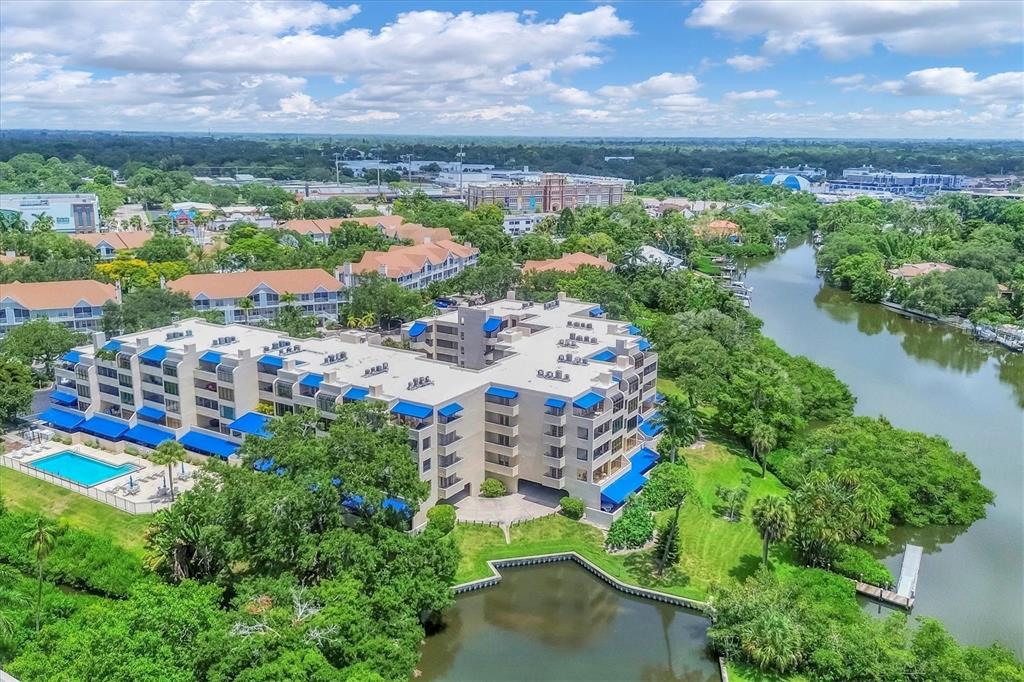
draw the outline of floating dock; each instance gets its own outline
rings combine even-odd
[[[885,589],[878,586],[858,581],[856,583],[856,589],[858,593],[869,597],[888,605],[911,610],[915,601],[916,585],[923,553],[923,548],[915,545],[907,545],[905,550],[896,591]]]

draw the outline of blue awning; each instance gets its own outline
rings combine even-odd
[[[410,337],[414,338],[419,336],[425,332],[428,328],[426,324],[421,322],[417,322],[413,323],[408,332]]]
[[[652,345],[647,339],[641,338],[638,345],[641,351],[646,351],[650,349]]]
[[[486,394],[490,396],[508,399],[514,399],[518,397],[518,392],[514,390],[500,387],[493,386],[487,389]]]
[[[240,417],[229,424],[229,428],[234,431],[238,431],[242,433],[255,435],[262,438],[269,438],[272,434],[265,428],[272,418],[256,412],[249,412]]]
[[[616,480],[601,493],[602,501],[607,501],[616,506],[620,505],[625,502],[630,495],[637,491],[647,482],[647,477],[631,468],[630,470]]]
[[[391,413],[421,419],[425,419],[431,416],[434,410],[431,407],[407,401],[399,401],[391,409]]]
[[[199,361],[216,365],[221,362],[222,354],[218,352],[214,351],[207,351],[200,356]]]
[[[664,430],[664,425],[658,418],[658,413],[656,412],[651,415],[641,424],[639,429],[643,436],[649,439],[653,438],[659,434]]]
[[[484,333],[492,333],[498,330],[502,323],[502,319],[498,317],[489,317],[482,326]]]
[[[600,306],[594,308],[589,311],[589,315],[592,317],[599,317],[605,313],[604,309]]]
[[[270,367],[279,368],[277,369],[283,368],[284,364],[283,360],[281,357],[269,355],[264,355],[259,358],[259,363]]]
[[[157,408],[146,406],[144,406],[136,412],[139,417],[149,421],[158,421],[163,420],[166,414],[164,411]]]
[[[652,449],[644,447],[630,458],[631,470],[641,474],[645,473],[655,466],[659,458],[658,453]]]
[[[50,396],[51,401],[57,404],[68,406],[75,405],[79,399],[76,394],[58,391],[54,391]]]
[[[628,328],[629,334],[634,335],[642,335],[642,330],[635,325],[631,324]]]
[[[71,431],[75,429],[85,420],[83,416],[77,414],[56,408],[50,408],[39,414],[39,419],[55,427],[65,431]]]
[[[103,351],[116,352],[120,350],[122,346],[122,342],[117,340],[110,340],[105,343],[101,348]]]
[[[464,409],[459,403],[455,402],[438,409],[438,414],[444,417],[449,418],[460,412]]]
[[[566,401],[558,398],[550,397],[544,403],[545,407],[550,407],[558,409],[564,409],[566,405]]]
[[[156,448],[164,442],[174,439],[174,434],[167,430],[141,424],[129,429],[123,435],[123,439],[152,448]]]
[[[82,423],[79,427],[81,431],[109,440],[120,440],[129,427],[124,423],[100,416],[95,416]]]
[[[663,393],[657,392],[656,391],[655,398],[655,403],[662,403],[665,401],[665,397]]]
[[[370,392],[367,388],[352,386],[342,395],[343,400],[359,401],[364,400]]]
[[[62,360],[66,362],[73,363],[78,363],[81,357],[81,353],[75,350],[71,350],[62,356]]]
[[[157,345],[148,349],[139,355],[140,359],[150,362],[159,363],[163,361],[166,357],[169,349],[163,346]]]
[[[382,508],[391,510],[400,514],[409,515],[411,511],[406,503],[400,499],[388,497],[382,502]]]
[[[239,446],[229,441],[193,430],[188,432],[178,440],[185,448],[201,454],[217,456],[226,459],[237,451]]]
[[[615,362],[616,355],[611,349],[605,349],[590,356],[590,359],[602,362]]]
[[[601,394],[591,391],[578,398],[573,401],[573,405],[578,408],[586,410],[594,407],[602,402],[604,398]]]
[[[300,385],[315,389],[319,389],[324,378],[321,374],[309,373],[299,381]]]
[[[262,458],[255,461],[253,465],[253,470],[260,472],[265,472],[269,471],[273,468],[274,464],[274,458]]]

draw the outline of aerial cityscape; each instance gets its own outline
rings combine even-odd
[[[1010,0],[939,1],[449,2],[10,0],[0,4],[0,682],[448,681],[1024,682],[1024,4]]]

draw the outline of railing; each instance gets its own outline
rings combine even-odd
[[[8,456],[0,457],[0,464],[19,472],[75,492],[130,514],[151,514],[170,505],[169,502],[136,502],[96,488],[83,486],[79,484],[12,460]]]

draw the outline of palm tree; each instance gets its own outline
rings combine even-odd
[[[673,448],[670,454],[671,461],[675,463],[676,451],[678,447],[688,447],[696,441],[700,434],[697,412],[693,405],[679,396],[668,395],[656,418],[656,423],[664,426],[666,437],[670,438],[675,442],[677,447]]]
[[[297,295],[290,292],[286,292],[280,296],[280,303],[285,304],[290,304],[295,303],[298,299]]]
[[[248,323],[250,314],[256,305],[250,298],[246,297],[245,298],[239,299],[236,306],[243,312],[246,323]]]
[[[361,317],[351,314],[346,318],[347,326],[351,328],[355,328],[359,326],[361,319]]]
[[[173,502],[175,498],[175,494],[173,482],[173,465],[186,460],[186,453],[183,447],[176,440],[169,440],[160,444],[151,454],[149,458],[154,464],[161,465],[166,465],[168,470],[168,481],[171,500]]]
[[[775,608],[771,608],[758,614],[751,620],[743,624],[740,629],[740,636],[743,651],[762,669],[769,669],[784,673],[796,665],[800,660],[801,642],[801,631],[799,627],[787,613]]]
[[[760,534],[763,541],[763,555],[762,562],[765,567],[768,563],[769,544],[780,542],[788,536],[793,523],[793,514],[789,505],[783,498],[769,495],[758,499],[752,508],[751,515],[752,521]]]
[[[33,232],[53,231],[55,222],[53,217],[48,215],[45,212],[40,214],[32,214],[34,219],[32,226]]]
[[[761,465],[761,478],[764,478],[766,474],[766,464],[767,454],[777,445],[777,432],[773,427],[766,423],[762,422],[758,422],[753,428],[749,438],[755,460]]]
[[[36,632],[40,629],[41,608],[43,577],[43,572],[45,561],[55,544],[56,539],[55,528],[52,522],[40,514],[31,528],[22,535],[23,539],[28,545],[30,550],[35,556],[37,575],[37,589],[35,611],[35,622]]]
[[[373,325],[376,319],[376,315],[372,312],[368,312],[363,316],[359,320],[358,326],[363,329],[367,328]]]

